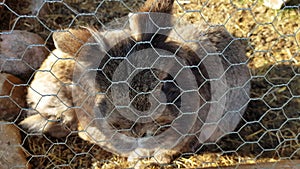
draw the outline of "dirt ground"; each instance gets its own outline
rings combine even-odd
[[[152,164],[148,165],[145,159],[145,168],[187,168],[216,167],[240,164],[251,164],[257,162],[265,162],[283,159],[300,159],[300,65],[300,6],[295,6],[280,10],[269,9],[263,6],[261,1],[243,0],[222,1],[214,0],[209,1],[199,0],[191,0],[190,3],[176,4],[174,14],[179,17],[183,17],[192,23],[203,21],[210,25],[224,25],[235,38],[244,38],[248,40],[247,55],[249,59],[248,64],[252,72],[251,91],[251,100],[241,122],[234,132],[225,136],[213,144],[205,144],[200,148],[198,153],[193,155],[183,155],[174,159],[170,165],[160,166]],[[93,26],[100,28],[106,23],[117,17],[125,16],[128,12],[133,10],[142,4],[143,0],[124,0],[123,2],[109,1],[104,2],[100,1],[68,0],[61,2],[46,3],[40,10],[36,17],[28,17],[31,13],[31,7],[29,2],[24,0],[6,0],[4,5],[0,3],[0,32],[14,29],[25,30],[39,34],[47,42],[47,46],[51,51],[54,47],[51,38],[51,31],[70,27],[87,26]],[[43,136],[26,135],[24,132],[24,148],[27,153],[29,162],[34,168],[125,168],[130,166],[125,159],[111,154],[103,150],[98,146],[81,140],[78,136],[74,135],[59,140]],[[95,15],[81,15],[81,13],[95,13]]]

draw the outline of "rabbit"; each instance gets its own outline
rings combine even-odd
[[[123,30],[91,31],[92,39],[88,42],[96,44],[91,46],[87,45],[82,48],[78,54],[80,65],[77,69],[78,79],[77,83],[85,89],[86,94],[77,93],[76,96],[84,96],[75,100],[75,105],[83,108],[75,113],[80,117],[79,124],[80,128],[79,137],[99,145],[107,151],[127,157],[129,161],[135,161],[142,158],[148,158],[157,163],[168,163],[177,155],[181,153],[195,153],[203,142],[214,142],[227,133],[233,131],[244,112],[249,99],[251,74],[246,64],[245,45],[241,40],[234,39],[223,26],[207,27],[202,23],[191,26],[186,23],[173,24],[171,14],[174,1],[163,0],[153,1],[149,0],[142,6],[137,14],[129,14],[128,27]],[[174,78],[174,75],[167,72],[180,72],[178,62],[188,67],[194,78],[184,75],[180,76],[183,80],[180,85],[187,86],[194,81],[194,93],[184,93]],[[134,72],[134,69],[150,67],[159,62],[157,69],[153,69]],[[159,60],[160,56],[175,56],[180,61],[168,60]],[[86,98],[87,93],[95,93],[90,97]],[[197,92],[201,97],[194,99]],[[155,109],[151,109],[151,105],[154,105]],[[125,99],[130,96],[130,101]],[[157,89],[162,93],[156,93]]]
[[[156,163],[169,163],[177,155],[183,153],[194,153],[205,142],[213,142],[234,129],[244,112],[249,99],[250,87],[249,81],[251,77],[250,72],[246,64],[245,47],[240,41],[233,38],[223,26],[206,27],[204,23],[198,23],[192,26],[186,23],[174,24],[172,13],[174,0],[147,0],[137,13],[128,13],[128,19],[123,30],[96,30],[92,28],[86,28],[64,32],[56,32],[53,36],[56,48],[36,73],[28,91],[28,102],[32,109],[29,116],[20,124],[32,131],[47,133],[56,137],[62,137],[77,129],[79,136],[83,139],[99,145],[106,150],[115,154],[128,157],[128,161],[135,161],[145,157]]]
[[[27,112],[27,116],[24,120],[20,122],[20,125],[32,132],[39,133],[47,133],[52,136],[58,138],[66,136],[77,129],[77,118],[73,107],[72,96],[72,76],[75,62],[74,57],[75,54],[80,47],[91,35],[88,31],[82,30],[71,29],[66,32],[58,32],[54,33],[53,38],[56,49],[52,51],[39,68],[34,74],[34,78],[28,88],[27,93],[27,102],[29,109]]]

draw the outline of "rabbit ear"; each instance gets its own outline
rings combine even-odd
[[[175,0],[149,0],[145,2],[145,4],[139,9],[138,13],[130,13],[129,16],[129,25],[134,37],[137,41],[149,41],[151,40],[152,42],[159,41],[165,41],[169,32],[171,31],[172,23],[172,16],[171,14],[174,1]]]
[[[69,54],[73,56],[76,56],[76,54],[80,48],[84,43],[88,41],[88,40],[91,36],[90,31],[87,29],[70,29],[68,30],[63,31],[59,32],[55,32],[53,35],[53,37],[54,43],[56,48],[61,50],[63,52]]]

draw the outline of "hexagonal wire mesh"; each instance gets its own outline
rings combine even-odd
[[[152,168],[180,168],[231,167],[299,168],[300,148],[299,144],[300,112],[300,35],[299,4],[284,2],[281,9],[276,10],[265,7],[262,1],[240,0],[220,1],[212,0],[208,1],[196,0],[185,1],[177,0],[173,4],[172,0],[149,0],[144,4],[143,0],[90,1],[78,0],[31,0],[3,0],[0,4],[0,60],[1,66],[0,87],[0,158],[0,168]]]

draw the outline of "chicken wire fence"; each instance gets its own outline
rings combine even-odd
[[[0,168],[200,168],[211,167],[222,168],[228,166],[235,168],[243,167],[274,168],[299,168],[300,88],[300,46],[300,9],[298,1],[277,1],[281,9],[272,9],[264,5],[272,6],[272,1],[195,1],[168,0],[100,1],[51,1],[5,0],[0,3],[0,60],[1,66],[0,87],[0,136]]]

